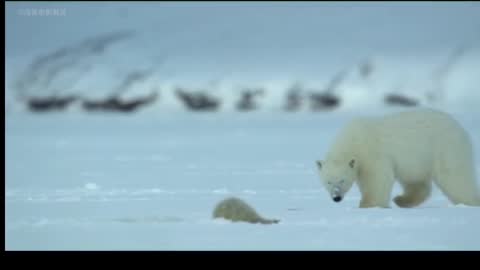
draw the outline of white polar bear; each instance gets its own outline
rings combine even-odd
[[[360,207],[389,207],[390,198],[395,179],[403,186],[404,194],[394,198],[394,202],[401,207],[412,207],[417,206],[426,200],[430,195],[432,186],[432,179],[453,204],[461,204],[473,206],[480,206],[480,193],[476,183],[471,142],[465,130],[451,117],[445,113],[427,109],[397,113],[381,118],[360,118],[349,122],[336,138],[324,161],[316,161],[323,184],[334,200],[339,203],[355,181],[361,193]]]

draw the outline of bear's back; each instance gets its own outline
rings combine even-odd
[[[433,110],[425,109],[398,113],[386,116],[382,118],[378,121],[376,140],[377,148],[391,160],[395,165],[397,172],[404,172],[405,178],[422,177],[422,173],[429,173],[425,168],[431,168],[435,159],[443,151],[448,148],[460,149],[464,147],[469,148],[469,139],[467,134],[460,124],[449,115],[445,113]]]
[[[412,137],[430,139],[434,139],[438,137],[439,133],[463,132],[463,129],[458,122],[446,113],[430,109],[421,109],[417,110],[402,112],[385,116],[377,120],[377,125],[382,137],[388,137],[393,132],[394,132],[401,136],[406,136],[405,139]]]
[[[380,155],[385,155],[391,159],[399,161],[404,159],[406,163],[415,162],[425,164],[430,162],[435,154],[436,149],[440,149],[453,142],[458,142],[464,144],[468,147],[468,135],[458,122],[449,115],[442,112],[430,109],[418,109],[416,110],[396,113],[380,117],[357,117],[350,120],[336,136],[332,145],[326,156],[326,160],[333,160],[344,161],[356,157],[361,159]]]

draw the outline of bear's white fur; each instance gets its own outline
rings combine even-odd
[[[433,110],[424,109],[397,113],[380,118],[358,118],[348,123],[335,139],[333,144],[324,161],[316,161],[323,184],[335,201],[339,202],[355,182],[358,186],[362,196],[360,203],[360,208],[371,207],[389,207],[392,190],[395,180],[399,182],[403,188],[404,194],[394,198],[394,202],[401,207],[414,207],[425,201],[430,195],[433,181],[453,204],[461,204],[473,206],[480,206],[480,193],[476,183],[473,158],[472,147],[468,134],[452,117],[445,113]]]

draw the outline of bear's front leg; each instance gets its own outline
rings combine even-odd
[[[361,198],[359,205],[359,208],[370,208],[377,207],[386,208],[390,208],[389,203],[389,199],[384,200],[378,199],[372,199],[371,197],[367,196],[362,196],[362,200]]]
[[[388,172],[388,170],[384,170],[383,172],[380,171],[374,174],[370,174],[371,176],[365,181],[359,181],[358,185],[362,196],[359,206],[361,208],[368,208],[375,207],[390,208],[390,200],[394,182],[393,174]]]

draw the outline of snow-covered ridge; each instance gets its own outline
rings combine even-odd
[[[63,3],[68,15],[62,18],[21,17],[18,9],[43,7],[40,3],[7,3],[7,41],[5,98],[8,113],[26,110],[25,99],[29,97],[67,96],[76,95],[83,99],[100,100],[117,93],[124,100],[146,97],[151,93],[158,92],[156,100],[141,110],[155,111],[186,111],[185,106],[175,93],[178,86],[191,92],[200,90],[219,101],[218,111],[234,111],[246,88],[265,90],[264,94],[255,98],[258,110],[281,111],[286,107],[288,91],[295,83],[301,83],[305,102],[299,110],[309,112],[311,105],[310,94],[333,90],[342,103],[334,110],[362,110],[366,108],[385,106],[385,96],[392,93],[404,95],[428,106],[475,108],[480,101],[480,96],[476,90],[480,82],[476,72],[480,67],[478,35],[470,17],[478,7],[461,4],[449,8],[401,5],[394,10],[398,16],[422,21],[421,24],[405,24],[388,15],[392,8],[381,4],[369,11],[341,4],[331,5],[313,4],[307,8],[288,4],[279,6],[264,4],[258,8],[249,5],[232,7],[220,4],[182,8],[174,4],[160,5],[143,4],[110,6],[106,4],[93,7],[74,3]],[[102,24],[89,28],[84,21],[86,15],[102,18]],[[36,41],[29,46],[22,41],[20,33],[33,35]],[[456,24],[445,25],[444,16],[457,16]],[[82,111],[81,101],[70,105],[72,111]],[[362,72],[361,67],[370,62],[371,72]],[[436,103],[429,99],[432,93],[440,95]],[[428,12],[430,19],[425,23],[423,12]],[[49,31],[54,24],[57,35]],[[58,5],[49,3],[48,7],[54,8]],[[125,16],[131,19],[125,23]],[[338,78],[345,71],[345,77]]]

